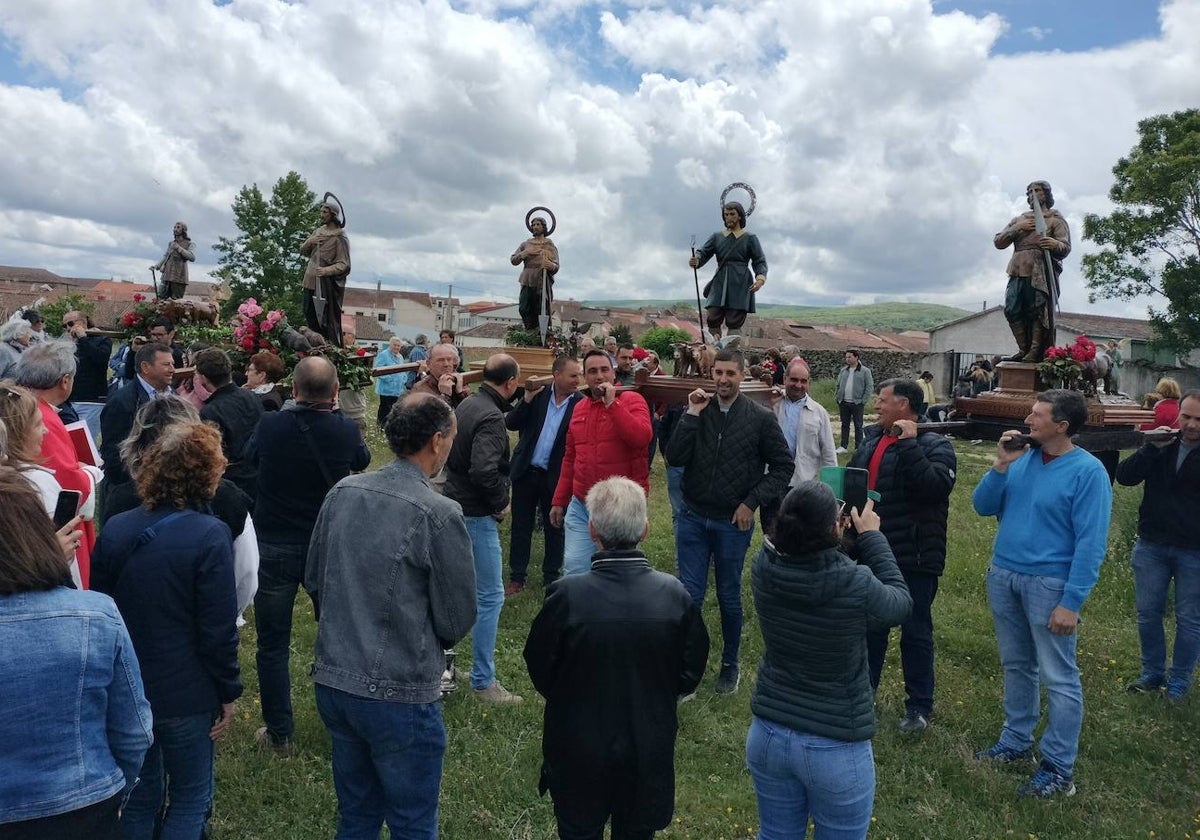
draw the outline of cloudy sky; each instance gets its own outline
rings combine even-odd
[[[666,0],[324,0],[231,0],[42,0],[0,5],[0,264],[44,267],[68,275],[147,280],[177,218],[187,221],[199,248],[197,273],[215,268],[215,239],[236,235],[229,206],[240,187],[255,182],[265,189],[294,168],[317,194],[333,190],[346,204],[353,254],[352,283],[455,294],[464,298],[516,299],[516,273],[507,258],[524,236],[525,210],[547,204],[559,220],[560,298],[691,297],[688,245],[720,226],[718,199],[726,183],[749,182],[759,201],[749,227],[760,236],[771,268],[761,301],[815,305],[913,299],[976,308],[1001,301],[1006,257],[991,246],[992,235],[1023,207],[1026,182],[1047,178],[1077,240],[1064,275],[1064,309],[1142,316],[1147,302],[1087,304],[1079,267],[1084,213],[1107,212],[1112,165],[1134,145],[1138,119],[1200,104],[1200,0],[752,0],[723,4]]]

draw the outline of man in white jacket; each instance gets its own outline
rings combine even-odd
[[[789,483],[789,489],[804,481],[819,479],[820,469],[825,466],[837,466],[837,461],[831,422],[826,409],[808,394],[811,375],[806,362],[797,356],[789,364],[785,374],[783,395],[772,398],[772,406],[794,460],[794,471]],[[769,534],[783,497],[761,505],[760,520],[764,534]]]

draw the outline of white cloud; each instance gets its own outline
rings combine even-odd
[[[1029,37],[1035,41],[1042,41],[1054,31],[1052,29],[1035,26],[1030,26],[1023,30]]]
[[[229,206],[240,186],[255,181],[265,190],[292,168],[319,194],[330,188],[346,202],[357,281],[448,285],[513,298],[516,278],[507,256],[522,238],[525,209],[546,204],[559,216],[560,296],[692,296],[688,243],[720,225],[717,198],[726,183],[746,180],[758,191],[759,209],[751,221],[772,266],[766,301],[803,303],[895,297],[976,306],[1003,293],[1005,256],[991,248],[991,235],[1021,206],[1025,182],[1048,178],[1077,238],[1065,277],[1064,307],[1086,307],[1079,265],[1083,213],[1106,212],[1111,167],[1134,143],[1137,119],[1195,104],[1200,74],[1200,0],[1165,2],[1160,38],[1084,53],[989,54],[1007,24],[996,15],[936,14],[928,0],[768,0],[735,6],[578,0],[401,0],[392,4],[235,0],[229,3],[44,0],[0,10],[0,33],[29,69],[30,85],[0,84],[3,260],[79,275],[141,274],[159,256],[173,220],[186,219],[207,263],[216,260],[207,245],[234,232]],[[594,37],[564,44],[561,33],[578,31]]]

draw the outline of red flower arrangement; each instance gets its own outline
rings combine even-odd
[[[266,313],[253,297],[238,305],[237,314],[234,319],[233,339],[247,354],[253,354],[257,349],[278,351],[268,334],[276,332],[279,324],[287,321],[284,313],[277,309]]]
[[[1096,344],[1085,335],[1078,335],[1073,344],[1046,348],[1044,360],[1038,364],[1038,371],[1044,381],[1050,384],[1058,384],[1065,388],[1073,388],[1082,375],[1084,363],[1094,360],[1097,352]]]

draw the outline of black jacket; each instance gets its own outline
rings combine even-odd
[[[1151,542],[1192,549],[1197,546],[1194,518],[1200,510],[1200,447],[1188,454],[1178,472],[1175,468],[1181,444],[1177,441],[1160,449],[1150,444],[1144,445],[1118,465],[1115,478],[1121,485],[1132,486],[1146,482],[1139,511],[1138,535]]]
[[[263,543],[290,545],[308,545],[318,513],[329,489],[352,471],[366,470],[372,456],[355,422],[325,404],[300,403],[263,416],[245,451],[245,457],[257,466],[257,495],[254,508],[254,524],[257,535]],[[307,436],[301,428],[302,423],[310,429]]]
[[[455,410],[458,424],[457,434],[446,463],[446,480],[443,490],[444,495],[459,502],[466,517],[489,516],[504,510],[509,505],[511,484],[509,477],[510,444],[503,415],[509,404],[487,383],[483,383],[476,393],[464,399]]]
[[[700,613],[677,578],[652,569],[641,551],[634,551],[596,553],[590,574],[566,577],[549,586],[544,606],[533,621],[523,654],[534,686],[546,699],[541,790],[550,789],[556,806],[572,813],[606,813],[611,804],[604,798],[613,774],[628,775],[634,795],[625,807],[631,830],[661,829],[671,821],[674,798],[673,751],[677,732],[677,699],[695,690],[704,672],[710,643]]]
[[[874,693],[870,685],[866,637],[869,627],[894,626],[906,620],[913,602],[885,538],[876,531],[860,535],[857,543],[863,563],[857,564],[835,547],[802,556],[781,555],[767,539],[752,565],[752,589],[765,648],[751,700],[753,714],[791,729],[841,741],[864,741],[875,734]]]
[[[950,442],[940,434],[925,432],[913,438],[896,441],[884,453],[874,488],[882,498],[874,507],[881,520],[881,531],[886,536],[900,568],[940,575],[945,567],[949,499],[956,480],[956,455]],[[866,469],[876,448],[882,439],[883,427],[875,423],[865,430],[863,443],[856,450],[848,466]]]
[[[77,367],[70,399],[76,402],[100,402],[106,399],[108,391],[107,374],[109,360],[112,354],[112,343],[110,338],[102,336],[86,336],[76,340],[75,347]]]
[[[506,416],[504,421],[508,430],[520,432],[519,441],[512,454],[509,473],[511,481],[518,481],[524,476],[529,467],[546,419],[548,408],[554,392],[553,385],[548,385],[531,402],[526,403],[522,398]],[[548,467],[549,483],[554,485],[560,472],[570,418],[576,404],[583,397],[579,391],[570,395],[550,455]]]
[[[106,482],[110,488],[115,485],[129,481],[130,477],[119,455],[119,447],[132,429],[135,414],[140,406],[149,401],[150,397],[137,378],[121,386],[106,403],[101,412],[101,439],[99,451],[104,463],[103,469]]]
[[[257,470],[254,463],[245,458],[244,451],[256,428],[263,413],[263,406],[259,397],[251,392],[228,383],[213,392],[200,411],[200,419],[216,424],[221,431],[223,452],[228,461],[224,477],[234,483],[253,499],[257,491]]]
[[[721,411],[716,397],[696,416],[684,413],[673,430],[665,455],[669,465],[685,467],[682,486],[684,502],[689,509],[709,519],[730,519],[740,503],[754,510],[764,503],[781,497],[786,490],[794,469],[793,460],[778,422],[773,413],[740,394],[726,413]]]

